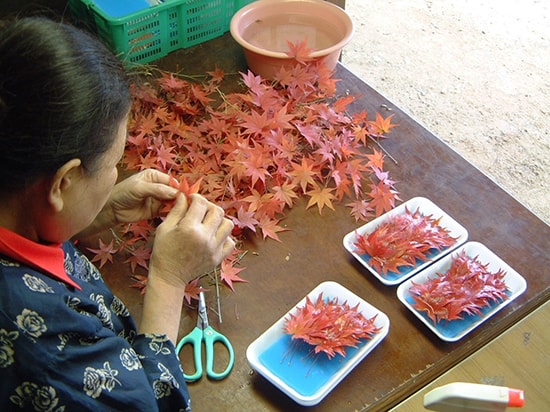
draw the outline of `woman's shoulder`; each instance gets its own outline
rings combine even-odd
[[[67,273],[81,288],[77,289],[58,279],[31,267],[20,263],[4,256],[0,256],[0,310],[3,314],[3,321],[13,322],[24,313],[36,313],[45,318],[52,318],[49,322],[59,319],[61,323],[69,323],[76,322],[81,325],[86,325],[82,321],[84,317],[88,319],[96,319],[94,315],[103,310],[105,306],[112,306],[118,302],[103,280],[99,272],[89,260],[71,244],[67,243],[62,246],[65,252],[65,268]]]

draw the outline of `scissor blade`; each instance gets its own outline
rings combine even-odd
[[[197,327],[204,329],[209,325],[207,314],[207,310],[206,305],[205,296],[204,292],[200,292],[199,295],[198,316],[197,323]]]

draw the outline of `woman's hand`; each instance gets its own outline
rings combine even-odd
[[[91,225],[82,232],[75,236],[77,239],[89,236],[111,228],[121,223],[132,223],[157,217],[162,206],[163,202],[175,199],[179,192],[176,188],[169,186],[171,177],[168,175],[159,171],[151,169],[147,169],[131,176],[115,185],[107,203]]]
[[[175,344],[179,328],[185,284],[194,277],[214,269],[236,246],[230,235],[234,224],[225,217],[223,209],[209,202],[200,195],[194,194],[189,197],[189,203],[185,195],[180,194],[174,206],[162,224],[157,228],[151,258],[149,262],[149,273],[143,311],[139,329],[141,333],[165,333]]]
[[[185,195],[180,195],[172,209],[161,225],[157,228],[150,263],[150,275],[157,276],[176,286],[183,286],[194,277],[214,269],[233,249],[235,244],[230,235],[234,224],[228,219],[224,217],[224,210],[197,194],[189,196],[189,204]]]
[[[121,223],[133,223],[138,221],[145,220],[158,216],[164,201],[174,200],[179,192],[176,188],[169,186],[171,177],[159,171],[151,169],[147,169],[131,176],[116,185],[113,190],[104,210],[112,213],[116,224]]]

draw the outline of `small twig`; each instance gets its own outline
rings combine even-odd
[[[219,323],[221,324],[222,323],[221,306],[220,301],[219,286],[218,277],[216,274],[215,278],[216,294],[217,307]]]
[[[237,303],[235,303],[234,309],[235,315],[235,317],[238,321],[240,318],[240,316],[238,311],[238,307]]]

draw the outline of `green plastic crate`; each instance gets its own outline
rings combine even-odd
[[[147,63],[162,57],[175,50],[192,46],[220,36],[229,30],[229,25],[233,14],[252,0],[167,0],[161,3],[123,17],[115,18],[108,15],[98,8],[92,0],[69,0],[69,8],[76,23],[85,25],[88,29],[95,33],[126,63]]]

